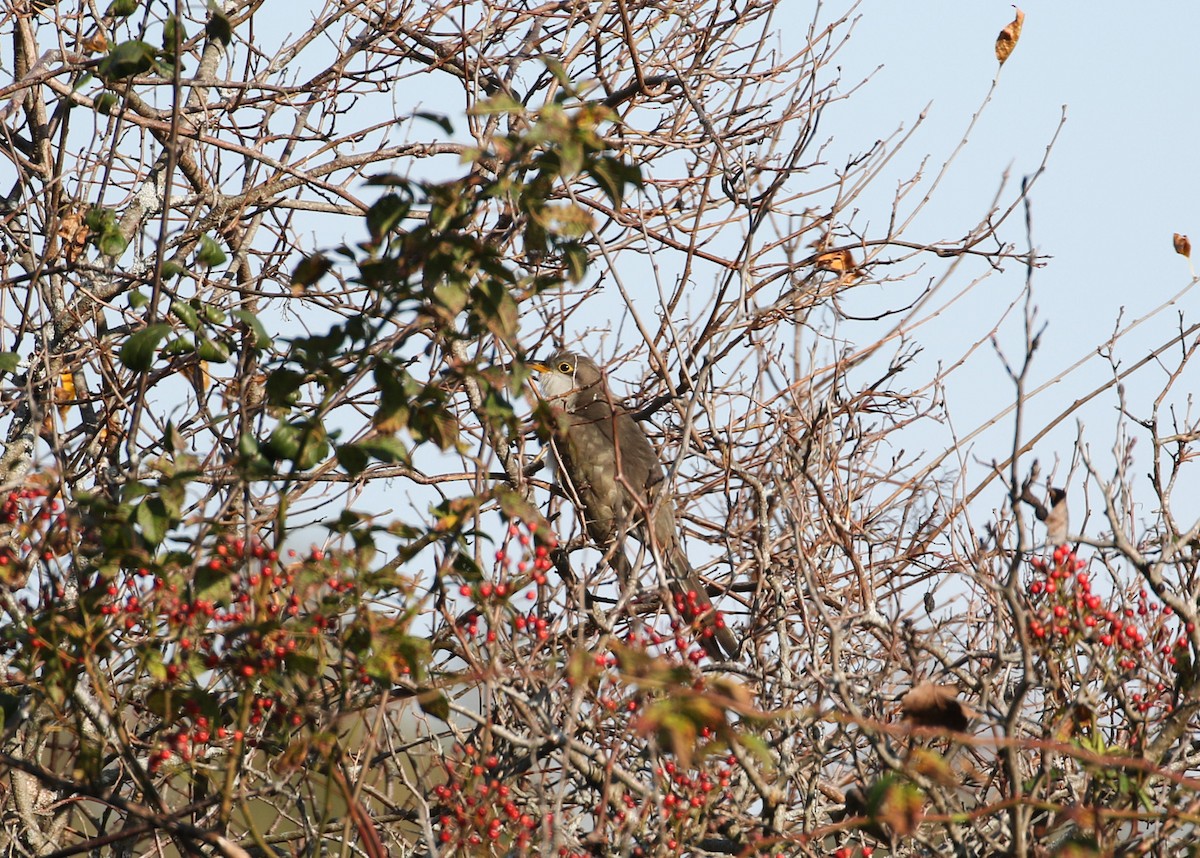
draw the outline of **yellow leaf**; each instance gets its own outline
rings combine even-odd
[[[208,361],[200,359],[194,363],[190,363],[184,367],[184,373],[192,384],[197,393],[200,398],[204,398],[210,385],[211,379],[208,369]]]
[[[862,277],[850,249],[843,248],[824,252],[818,255],[816,259],[816,269],[838,273],[843,283],[853,283]]]
[[[70,405],[77,397],[73,374],[69,371],[63,371],[60,376],[60,385],[55,389],[54,396],[58,409],[60,419],[64,419],[69,411]]]
[[[1016,11],[1015,18],[998,35],[995,45],[995,53],[999,63],[1003,65],[1015,48],[1020,37],[1025,15],[1019,8],[1015,7]]]

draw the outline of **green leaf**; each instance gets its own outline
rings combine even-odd
[[[303,290],[319,281],[332,267],[332,261],[322,254],[311,254],[302,259],[293,271],[290,284],[293,290]]]
[[[492,388],[488,388],[483,400],[483,411],[493,423],[502,425],[509,424],[513,425],[516,418],[514,409],[509,401],[498,391]]]
[[[188,329],[194,332],[199,328],[200,322],[199,317],[194,307],[190,304],[180,300],[175,300],[171,305],[170,309],[183,323]]]
[[[164,262],[161,268],[161,278],[164,280],[184,274],[186,270],[183,266],[176,262],[168,260]]]
[[[135,12],[138,7],[138,0],[114,0],[105,12],[106,17],[127,17]]]
[[[144,329],[133,334],[122,346],[119,353],[119,359],[129,369],[139,372],[144,372],[150,369],[153,363],[155,350],[158,345],[170,332],[170,325],[163,323],[159,323],[148,326]]]
[[[118,98],[114,93],[108,92],[103,92],[95,98],[94,104],[96,111],[105,116],[111,115],[113,108],[118,104]]]
[[[504,94],[498,94],[474,105],[469,112],[472,115],[484,115],[496,113],[506,113],[513,112],[522,113],[526,110],[522,103],[511,96]]]
[[[299,469],[305,470],[314,467],[325,459],[329,451],[327,436],[322,426],[298,419],[294,422],[281,424],[274,429],[263,447],[263,453],[276,460],[293,461]]]
[[[272,459],[279,460],[293,461],[299,454],[303,429],[294,424],[283,423],[275,427],[263,446],[263,452]]]
[[[326,459],[329,454],[329,446],[326,434],[323,427],[316,426],[310,430],[304,440],[304,444],[296,461],[296,465],[301,469],[306,470],[315,467]]]
[[[357,444],[344,444],[336,446],[335,453],[339,464],[350,476],[356,476],[365,470],[369,462],[369,455]]]
[[[205,235],[200,237],[196,252],[196,263],[210,267],[214,267],[225,262],[227,258],[225,252],[215,240]]]
[[[243,456],[251,458],[261,455],[259,444],[257,439],[252,433],[243,433],[239,436],[238,447],[239,453]]]
[[[218,340],[202,339],[197,348],[197,353],[201,359],[214,363],[224,363],[228,361],[230,354],[230,349],[226,344]]]
[[[507,520],[518,519],[528,523],[541,523],[543,520],[536,506],[530,503],[518,492],[498,484],[493,491],[493,499],[499,503],[501,511]]]
[[[114,257],[120,256],[124,251],[128,243],[127,240],[118,230],[115,229],[101,234],[96,244],[103,255]]]
[[[176,337],[167,342],[162,348],[160,354],[164,356],[176,356],[192,352],[196,349],[190,337]]]
[[[403,218],[409,213],[411,206],[410,202],[404,199],[400,195],[392,193],[384,195],[368,210],[366,218],[367,226],[373,243],[379,244],[384,237],[394,230]]]
[[[88,212],[85,218],[85,222],[92,234],[92,241],[105,255],[114,256],[120,255],[127,245],[127,241],[121,230],[116,212],[112,209],[94,205]]]
[[[548,54],[542,54],[539,58],[546,68],[567,91],[567,95],[573,96],[575,92],[574,87],[569,75],[561,62],[554,57]]]
[[[413,410],[409,416],[409,429],[418,441],[431,441],[443,450],[453,447],[458,440],[460,427],[454,415],[443,407],[430,403],[424,407]]]
[[[193,590],[196,599],[202,599],[211,601],[215,604],[224,605],[230,604],[232,600],[232,583],[226,570],[219,568],[214,570],[206,563],[201,565],[197,568],[193,582]]]
[[[107,81],[120,80],[146,72],[155,65],[156,49],[142,40],[131,40],[115,45],[110,51],[97,65],[97,73]]]
[[[586,274],[588,266],[588,254],[586,248],[580,243],[572,241],[562,245],[561,249],[563,260],[567,269],[568,277],[572,283],[579,284]]]
[[[14,373],[19,369],[21,359],[19,354],[12,352],[0,352],[0,371],[4,371]]]
[[[164,51],[172,55],[176,53],[176,46],[186,40],[186,31],[175,14],[169,14],[165,20],[163,34]]]
[[[251,333],[250,344],[256,348],[263,349],[271,347],[272,340],[259,318],[252,312],[242,309],[235,309],[230,312],[231,316],[245,325]]]
[[[422,111],[418,111],[413,114],[414,118],[421,119],[433,123],[443,130],[448,135],[453,135],[454,131],[453,126],[446,115],[440,114],[436,114]]]
[[[395,463],[408,463],[410,460],[408,448],[401,440],[390,436],[378,436],[360,442],[356,445],[370,456],[382,462],[390,464]]]
[[[445,721],[449,721],[450,710],[448,700],[441,691],[432,690],[423,692],[417,696],[417,700],[423,712]]]
[[[137,509],[136,517],[144,538],[152,545],[156,546],[162,543],[171,523],[171,518],[165,503],[159,496],[149,496],[140,503]]]
[[[304,382],[304,375],[296,371],[285,369],[277,369],[270,374],[265,385],[265,391],[269,404],[276,406],[290,407],[299,401],[299,389]]]
[[[166,672],[162,657],[162,653],[155,649],[148,649],[143,656],[143,667],[152,678],[160,682],[166,679]],[[174,696],[167,690],[162,690],[161,695],[155,695],[148,701],[148,705],[152,710],[166,714],[173,711],[170,706]]]
[[[519,309],[515,300],[503,284],[493,280],[481,282],[472,290],[471,313],[478,318],[484,327],[506,342],[513,342],[519,322]]]
[[[373,375],[379,392],[379,398],[376,412],[372,419],[373,425],[382,433],[392,433],[406,426],[409,419],[411,397],[405,387],[405,375],[404,370],[384,363],[376,364]]]
[[[455,316],[466,308],[469,298],[469,293],[466,285],[455,280],[441,283],[434,288],[433,293],[435,300],[445,308],[451,316]]]
[[[128,298],[128,302],[131,309],[139,309],[145,306],[149,303],[149,299],[145,294],[137,290],[129,292]]]
[[[612,156],[603,156],[593,160],[585,170],[597,183],[614,205],[621,203],[627,185],[642,186],[642,179],[640,171],[637,167]]]
[[[395,173],[382,173],[368,176],[365,182],[367,186],[400,187],[407,189],[411,188],[411,182],[403,176]],[[341,254],[352,260],[355,258],[344,245],[336,250]]]

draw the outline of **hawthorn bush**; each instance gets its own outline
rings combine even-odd
[[[4,12],[14,82],[5,88],[0,337],[5,443],[0,456],[0,658],[3,662],[0,829],[5,854],[438,855],[1091,855],[1196,853],[1198,716],[1196,526],[1181,524],[1173,500],[1197,430],[1171,410],[1198,340],[1185,324],[1132,369],[1114,362],[1110,389],[1153,363],[1168,370],[1148,413],[1127,402],[1111,471],[1105,477],[1081,434],[1067,494],[1091,513],[1062,545],[1046,545],[1036,444],[1102,389],[1026,435],[1024,401],[1041,334],[1028,308],[1020,357],[1003,356],[1015,410],[1013,441],[978,475],[942,451],[945,383],[976,345],[998,335],[1002,309],[941,369],[925,366],[913,331],[945,309],[925,287],[928,270],[965,292],[1006,265],[1034,272],[1045,261],[1019,249],[1021,207],[1037,176],[948,243],[915,236],[907,177],[882,228],[859,211],[900,143],[849,142],[854,88],[833,62],[853,20],[818,8],[794,52],[771,52],[782,11],[772,0],[494,6],[469,2],[313,5],[298,36],[251,0],[209,5],[120,0],[109,5],[21,3]],[[689,555],[743,646],[738,658],[714,664],[643,556],[641,586],[622,592],[546,464],[555,411],[531,389],[528,362],[564,344],[597,356],[663,453]],[[1149,480],[1131,454],[1137,435],[1152,449]],[[891,309],[855,312],[886,283]]]

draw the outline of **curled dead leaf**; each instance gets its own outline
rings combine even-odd
[[[1014,20],[1001,30],[996,40],[995,47],[995,53],[999,63],[1003,65],[1015,48],[1020,37],[1025,15],[1021,9],[1014,7],[1016,11]]]
[[[63,254],[68,264],[74,264],[82,254],[86,246],[90,234],[90,230],[85,221],[85,214],[82,208],[74,208],[65,214],[60,220],[56,232],[63,244]]]
[[[1173,246],[1176,253],[1190,259],[1191,249],[1190,241],[1187,235],[1176,233],[1173,236]]]
[[[895,774],[889,774],[867,787],[853,786],[845,794],[845,816],[864,817],[867,821],[862,830],[885,842],[895,836],[907,836],[917,829],[922,819],[925,800],[924,794],[918,787]]]
[[[917,726],[942,728],[959,732],[964,731],[975,713],[968,707],[957,699],[957,688],[952,685],[938,685],[926,680],[907,692],[901,700],[901,709],[904,717]]]
[[[98,33],[86,37],[80,42],[80,46],[84,52],[89,54],[102,53],[106,51],[108,47],[107,39],[103,33]]]

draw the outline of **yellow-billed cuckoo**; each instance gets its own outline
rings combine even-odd
[[[529,364],[539,373],[539,385],[545,398],[564,413],[555,428],[556,449],[564,473],[581,505],[589,537],[611,557],[611,564],[625,584],[632,576],[632,569],[618,542],[627,532],[652,549],[665,564],[676,608],[683,619],[700,627],[700,643],[711,658],[733,657],[738,651],[737,643],[693,571],[681,545],[670,492],[659,457],[638,423],[613,399],[600,368],[589,358],[570,352],[558,352],[546,362]],[[652,527],[646,527],[646,515],[652,515]]]

